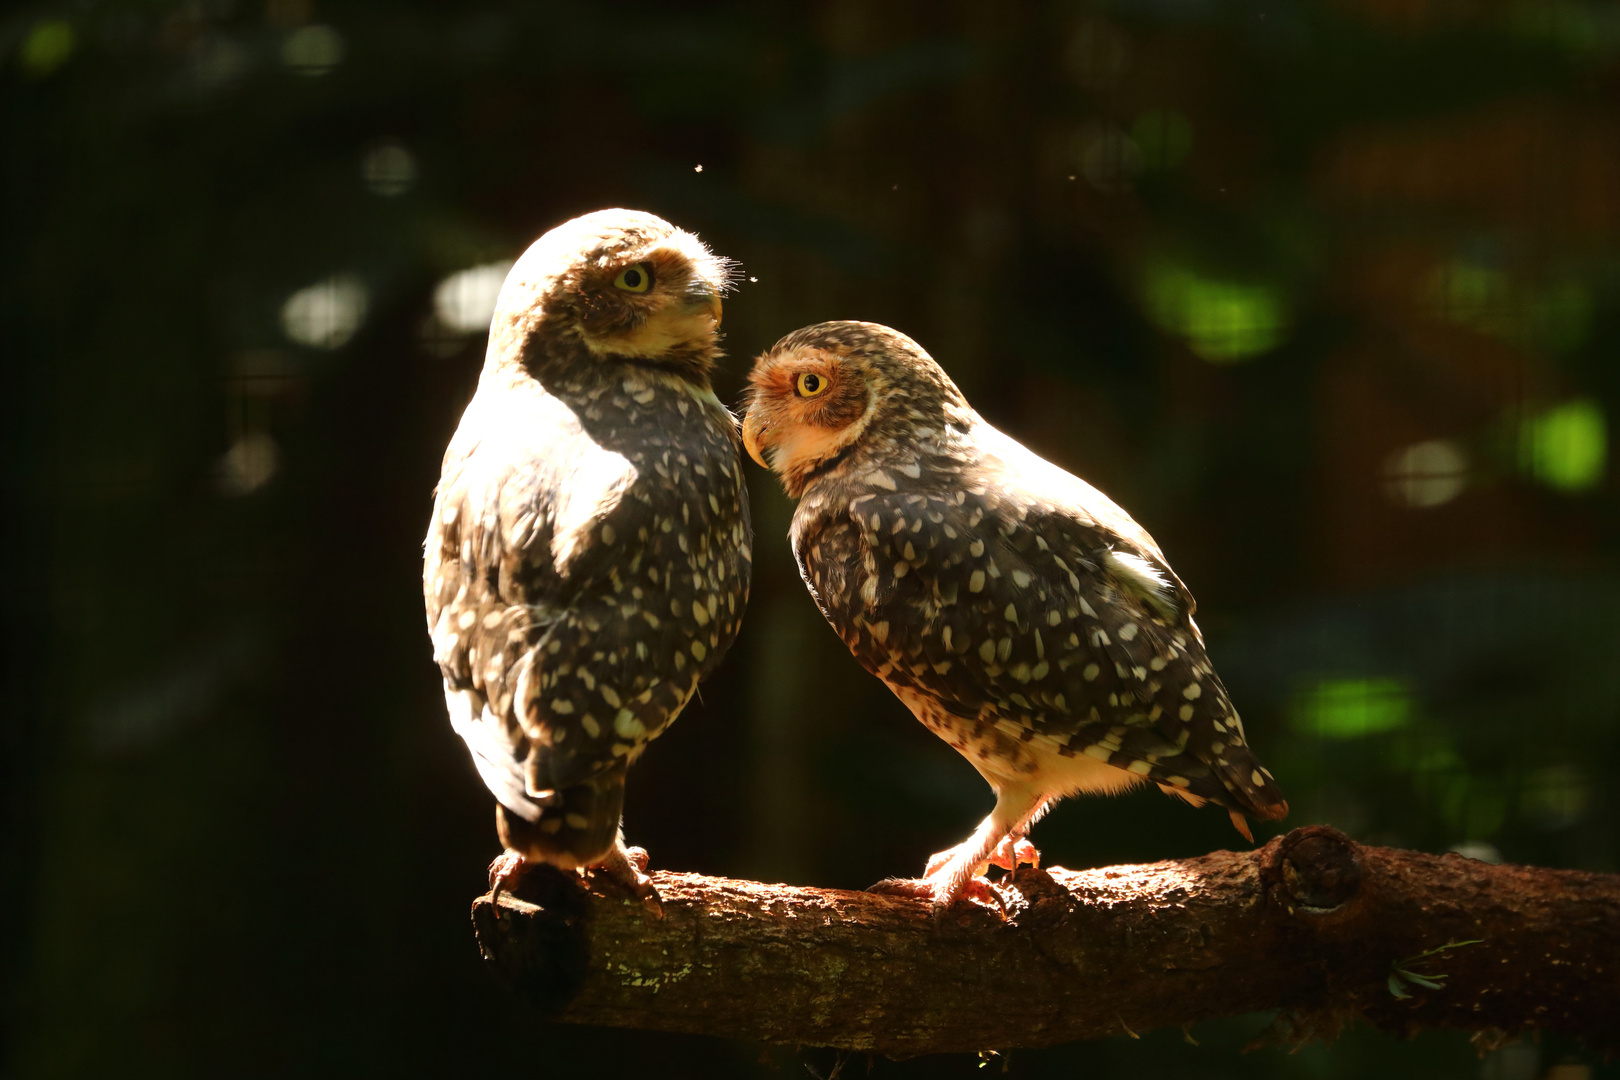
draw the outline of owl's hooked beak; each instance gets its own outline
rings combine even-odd
[[[719,293],[705,290],[688,293],[686,307],[689,312],[695,313],[706,311],[711,317],[716,327],[721,324],[723,316],[723,306]]]
[[[766,448],[761,438],[769,431],[769,424],[761,420],[761,411],[756,405],[748,410],[742,423],[742,436],[744,445],[752,459],[768,471],[771,467],[764,454]]]

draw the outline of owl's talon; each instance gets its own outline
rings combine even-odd
[[[650,863],[650,857],[646,849],[638,846],[625,847],[624,853],[629,864],[640,874],[645,874]]]
[[[488,876],[491,904],[497,904],[501,893],[512,889],[527,869],[527,862],[520,853],[505,849],[502,854],[492,861],[488,869]]]
[[[986,906],[992,906],[1006,918],[1008,913],[1005,900],[993,885],[981,877],[973,877],[953,892],[948,881],[933,876],[916,879],[888,878],[876,883],[864,891],[871,893],[928,901],[937,920],[958,902],[964,899],[978,902]]]
[[[865,891],[871,893],[913,899],[934,899],[934,891],[930,882],[925,879],[911,879],[890,877],[882,880],[868,887]]]
[[[1027,864],[1038,869],[1040,864],[1040,854],[1033,844],[1027,838],[1007,836],[988,860],[989,864],[996,866],[1006,871],[1011,875],[1015,874],[1018,865]]]
[[[610,850],[603,862],[594,869],[626,888],[637,898],[648,913],[659,919],[664,918],[661,897],[646,870],[649,864],[649,855],[645,849],[638,847],[624,847],[621,840],[619,845]]]
[[[1005,900],[998,889],[983,877],[974,877],[969,879],[955,898],[942,902],[936,899],[935,908],[936,917],[941,914],[955,902],[965,899],[976,901],[986,906],[994,906],[1004,919],[1009,916]]]

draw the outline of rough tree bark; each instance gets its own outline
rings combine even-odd
[[[1032,1047],[1262,1010],[1280,1009],[1277,1037],[1331,1037],[1351,1017],[1400,1035],[1424,1028],[1463,1028],[1499,1038],[1528,1029],[1572,1034],[1603,1050],[1620,1046],[1620,876],[1486,864],[1463,858],[1357,845],[1335,830],[1319,826],[1296,830],[1254,851],[1080,872],[1023,869],[1003,887],[1007,914],[965,901],[935,919],[923,902],[872,894],[657,873],[664,916],[656,916],[608,882],[579,883],[547,869],[526,876],[515,895],[477,899],[472,916],[483,955],[496,972],[544,1012],[562,1021],[705,1034],[907,1056],[927,1053]]]

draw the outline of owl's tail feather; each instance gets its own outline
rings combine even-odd
[[[1244,815],[1248,813],[1266,820],[1280,820],[1287,815],[1289,808],[1276,781],[1246,746],[1227,746],[1215,760],[1189,754],[1160,760],[1154,768],[1166,778],[1151,774],[1164,792],[1198,806],[1212,803],[1227,810],[1234,828],[1252,843],[1254,838]]]
[[[1212,772],[1225,790],[1226,798],[1219,801],[1231,812],[1234,827],[1253,841],[1243,817],[1245,811],[1266,820],[1280,820],[1286,816],[1289,808],[1275,779],[1246,746],[1237,746],[1226,749],[1225,760],[1211,763]]]
[[[543,799],[529,799],[525,810],[539,809],[535,819],[530,820],[497,804],[498,835],[505,847],[530,859],[566,869],[603,865],[618,841],[624,794],[625,769],[622,765],[591,777],[579,784],[550,793]]]

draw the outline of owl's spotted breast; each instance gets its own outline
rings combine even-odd
[[[481,440],[439,495],[437,514],[447,528],[428,596],[437,657],[455,689],[477,689],[510,735],[515,755],[525,760],[530,791],[568,787],[622,759],[631,759],[676,715],[735,638],[747,595],[751,556],[746,494],[735,444],[723,425],[730,421],[714,398],[638,375],[592,391],[574,411],[554,399],[533,401],[536,423],[506,424],[506,431],[531,435],[522,453]],[[714,421],[697,427],[676,421],[696,415]]]

